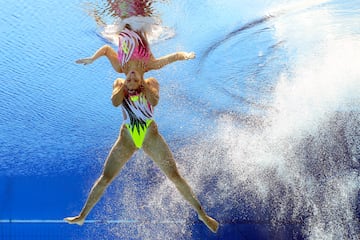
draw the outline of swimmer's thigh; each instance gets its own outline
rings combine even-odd
[[[176,175],[178,174],[176,164],[173,155],[163,137],[158,132],[157,124],[153,121],[150,126],[145,137],[143,145],[143,149],[153,160],[167,176]]]
[[[104,166],[103,175],[107,176],[108,177],[112,177],[116,176],[121,169],[130,158],[137,149],[134,144],[130,135],[126,127],[123,125],[121,128],[119,136],[112,148],[107,158]]]

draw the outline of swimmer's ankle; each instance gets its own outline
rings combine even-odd
[[[84,218],[79,215],[80,216],[70,217],[64,218],[64,222],[65,221],[70,224],[76,224],[80,226],[84,224],[85,218]]]
[[[198,217],[200,221],[201,220],[209,229],[210,230],[214,233],[216,233],[218,231],[219,223],[214,219],[205,214],[201,214],[201,216],[199,213]]]

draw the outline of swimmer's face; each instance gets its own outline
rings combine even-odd
[[[124,72],[126,75],[126,79],[125,84],[128,90],[135,90],[139,89],[142,84],[144,72],[144,63],[140,61],[129,61],[124,67]]]
[[[140,88],[142,81],[142,74],[134,70],[130,70],[127,74],[126,76],[126,80],[125,82],[127,89],[132,90],[138,90],[136,89]]]

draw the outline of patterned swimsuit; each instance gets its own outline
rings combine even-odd
[[[122,105],[124,116],[124,123],[129,131],[130,135],[131,135],[135,145],[137,148],[141,148],[148,128],[153,120],[153,107],[147,100],[143,93],[137,93],[136,95],[128,96],[124,98]],[[150,50],[148,46],[136,32],[125,28],[119,35],[119,39],[118,58],[121,65],[124,66],[128,61],[132,60],[136,60],[146,62],[150,59],[151,54]]]
[[[150,50],[148,46],[142,39],[139,35],[139,34],[131,30],[125,28],[119,35],[119,39],[118,58],[121,65],[124,66],[128,61],[133,60],[138,60],[146,62],[150,59],[151,54]]]
[[[131,135],[135,145],[137,148],[141,148],[148,128],[153,120],[153,107],[142,92],[135,95],[128,96],[123,100],[122,107],[124,115],[124,123],[129,131],[130,135]]]

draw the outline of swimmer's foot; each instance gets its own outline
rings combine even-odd
[[[200,216],[199,214],[199,219],[214,233],[216,233],[218,229],[219,225],[219,224],[216,220],[212,218],[207,215]]]
[[[65,221],[70,224],[76,224],[80,226],[84,224],[85,219],[79,216],[74,216],[76,217],[70,217],[64,218],[64,222]]]

